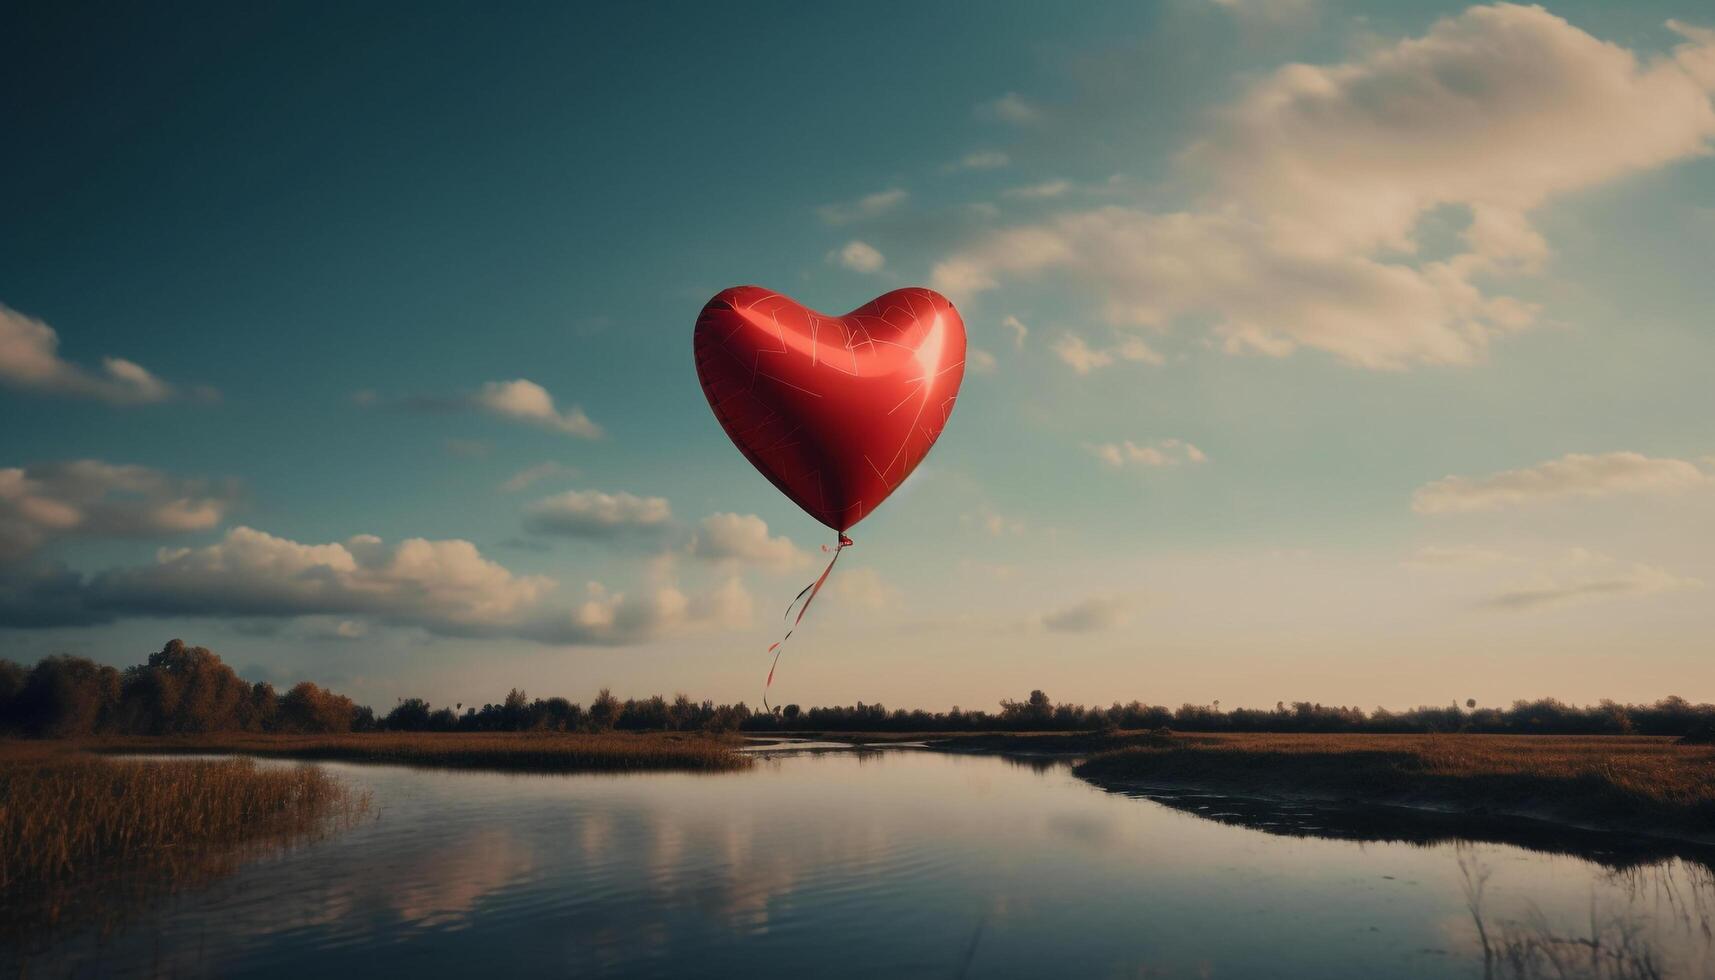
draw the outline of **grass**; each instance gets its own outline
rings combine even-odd
[[[1193,787],[1231,793],[1414,806],[1546,819],[1582,826],[1668,835],[1715,843],[1715,747],[1678,744],[1672,738],[1632,736],[1358,735],[1255,734],[1154,736],[1156,742],[1097,752],[1075,767],[1076,774],[1099,784],[1140,784]]]
[[[408,765],[426,767],[542,772],[606,772],[663,771],[725,772],[748,768],[755,760],[737,750],[739,739],[675,733],[375,733],[340,735],[283,735],[223,733],[180,737],[110,737],[85,740],[81,745],[95,752],[160,754],[164,753],[227,754]]]
[[[116,761],[80,752],[66,743],[0,741],[0,935],[10,944],[41,942],[56,926],[123,913],[124,909],[174,888],[194,884],[231,872],[249,854],[314,838],[368,809],[368,795],[355,793],[335,777],[312,767],[260,767],[251,759],[218,760]]]

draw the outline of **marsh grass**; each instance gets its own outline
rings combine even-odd
[[[676,733],[372,733],[341,735],[296,735],[231,733],[178,737],[112,737],[86,740],[83,745],[95,752],[159,754],[228,754],[449,768],[539,772],[608,772],[659,771],[726,772],[749,768],[755,760],[738,750],[739,738]]]
[[[230,873],[252,856],[316,839],[363,815],[370,798],[317,768],[260,766],[253,760],[112,760],[84,753],[62,743],[0,742],[0,940],[9,946],[36,947],[59,928],[95,919],[107,925],[141,904],[182,887],[191,887]]]
[[[1667,737],[1616,736],[1364,735],[1259,735],[1179,735],[1155,745],[1136,745],[1094,754],[1076,768],[1076,774],[1099,783],[1149,783],[1223,790],[1239,793],[1433,807],[1540,818],[1587,826],[1715,840],[1715,747],[1680,744]]]

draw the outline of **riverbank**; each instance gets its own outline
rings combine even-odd
[[[1484,816],[1515,816],[1597,829],[1715,843],[1715,747],[1678,744],[1671,738],[1620,736],[1351,735],[1259,734],[1251,735],[1154,735],[1152,744],[1113,746],[1091,753],[1073,769],[1078,776],[1105,788],[1191,788],[1243,796],[1405,806]]]
[[[555,733],[374,733],[335,735],[304,735],[224,733],[190,736],[116,736],[85,739],[74,744],[83,750],[104,754],[221,754],[430,767],[554,773],[656,771],[726,772],[748,768],[754,760],[737,750],[741,742],[735,738],[676,733]]]

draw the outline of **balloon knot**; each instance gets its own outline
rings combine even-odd
[[[838,537],[838,542],[840,547],[849,547],[854,545],[854,542],[845,533],[840,533]]]

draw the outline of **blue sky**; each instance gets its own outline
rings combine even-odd
[[[865,524],[776,683],[788,701],[979,707],[1040,685],[1059,698],[1268,705],[1281,698],[1392,705],[1522,697],[1713,698],[1715,420],[1715,279],[1715,19],[1692,3],[1496,7],[1178,0],[1161,4],[806,7],[402,7],[11,8],[0,92],[9,135],[0,180],[0,655],[25,660],[64,650],[129,664],[173,635],[212,647],[253,678],[324,680],[382,707],[404,694],[481,703],[518,684],[537,694],[662,691],[756,701],[776,613],[812,573],[825,532],[753,472],[721,433],[695,382],[689,335],[698,308],[721,287],[758,282],[835,313],[903,284],[939,287],[962,309],[975,353],[955,415],[919,473]]]

